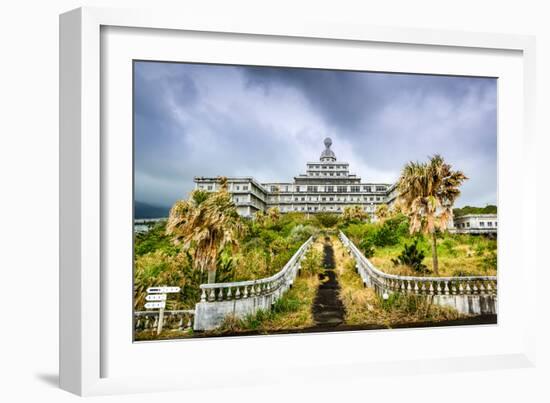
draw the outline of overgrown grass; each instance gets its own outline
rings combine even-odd
[[[281,330],[288,330],[305,328],[314,325],[311,308],[319,282],[317,275],[308,275],[297,278],[292,288],[280,299],[274,304],[271,310],[261,310],[242,319],[229,316],[218,329],[204,333],[213,335],[228,334],[251,331],[256,331],[259,333],[268,333]]]
[[[193,337],[194,333],[192,329],[180,330],[164,329],[158,336],[155,329],[150,329],[142,331],[135,333],[135,341],[161,340],[165,340],[179,338],[188,338]]]
[[[291,289],[286,292],[273,306],[271,310],[261,310],[253,314],[241,319],[229,316],[218,329],[204,333],[208,335],[219,335],[253,331],[264,334],[276,331],[307,328],[314,325],[312,310],[313,303],[320,280],[318,274],[321,270],[322,258],[322,242],[315,241],[302,264],[301,274],[297,276]]]
[[[437,249],[439,266],[439,276],[497,275],[497,263],[496,259],[497,247],[497,241],[483,236],[460,234],[446,234],[439,236]],[[395,265],[390,261],[402,252],[405,244],[412,244],[412,237],[402,237],[398,244],[394,245],[375,248],[374,254],[370,259],[375,266],[387,273],[402,275],[418,275],[410,267]],[[425,256],[424,263],[427,267],[428,271],[422,275],[434,276],[433,269],[432,252],[430,242],[426,237],[418,236],[418,248],[424,252]]]
[[[385,301],[375,293],[374,289],[364,287],[362,280],[356,271],[354,262],[337,239],[332,239],[334,248],[336,264],[336,270],[340,284],[340,297],[345,307],[346,314],[345,323],[349,325],[378,325],[390,328],[398,324],[408,324],[418,322],[447,320],[461,317],[455,310],[434,305],[423,297],[392,294],[389,299]]]
[[[417,248],[423,252],[425,257],[423,264],[427,266],[427,271],[421,275],[434,276],[433,267],[431,239],[421,234],[410,235],[408,229],[408,220],[402,216],[397,216],[382,223],[359,223],[343,226],[342,229],[359,248],[368,249],[362,252],[368,252],[369,258],[376,267],[390,274],[407,275],[419,275],[412,268],[401,265],[395,265],[391,260],[397,258],[403,251],[406,245],[410,245],[417,240]],[[477,235],[444,233],[438,234],[437,247],[437,252],[439,264],[439,276],[495,275],[497,271],[497,240]]]

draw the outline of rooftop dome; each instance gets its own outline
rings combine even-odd
[[[329,160],[331,161],[335,161],[336,159],[335,153],[330,149],[332,142],[331,138],[328,137],[324,139],[325,150],[323,150],[323,151],[320,158],[321,161],[325,161]]]

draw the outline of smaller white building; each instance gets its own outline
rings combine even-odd
[[[498,225],[497,214],[469,214],[453,218],[454,224],[453,232],[458,233],[481,234],[496,234]]]

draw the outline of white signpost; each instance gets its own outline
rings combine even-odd
[[[147,293],[150,294],[169,293],[175,293],[179,292],[181,288],[179,287],[150,287],[147,289]]]
[[[146,296],[146,300],[149,301],[165,301],[167,297],[166,294],[151,294]]]
[[[180,292],[181,288],[179,287],[171,287],[164,286],[160,287],[148,287],[147,292],[146,301],[150,301],[144,304],[145,309],[159,309],[159,315],[157,327],[157,335],[161,333],[163,327],[164,315],[165,306],[166,306],[167,293],[176,293]]]
[[[164,301],[162,302],[149,302],[145,304],[145,308],[148,309],[164,309],[165,307],[165,303]]]

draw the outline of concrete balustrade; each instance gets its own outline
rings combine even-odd
[[[243,318],[260,310],[267,310],[291,287],[300,268],[300,262],[312,243],[314,237],[310,237],[298,250],[279,272],[270,277],[256,280],[237,282],[205,284],[200,285],[201,291],[201,301],[197,303],[195,309],[194,330],[199,331],[214,329],[222,324],[226,317],[231,316],[238,318]]]
[[[451,307],[464,314],[497,314],[497,276],[433,277],[400,276],[384,273],[378,269],[370,262],[344,233],[340,230],[339,237],[344,246],[356,262],[356,268],[365,285],[374,288],[379,295],[384,296],[395,292],[413,295],[422,295],[432,299],[433,303],[443,306]]]
[[[134,314],[134,329],[137,331],[154,330],[159,328],[159,320],[163,322],[160,327],[169,330],[179,330],[181,331],[190,328],[192,325],[192,319],[194,315],[194,310],[165,310],[161,318],[158,310],[154,311],[136,311]]]

